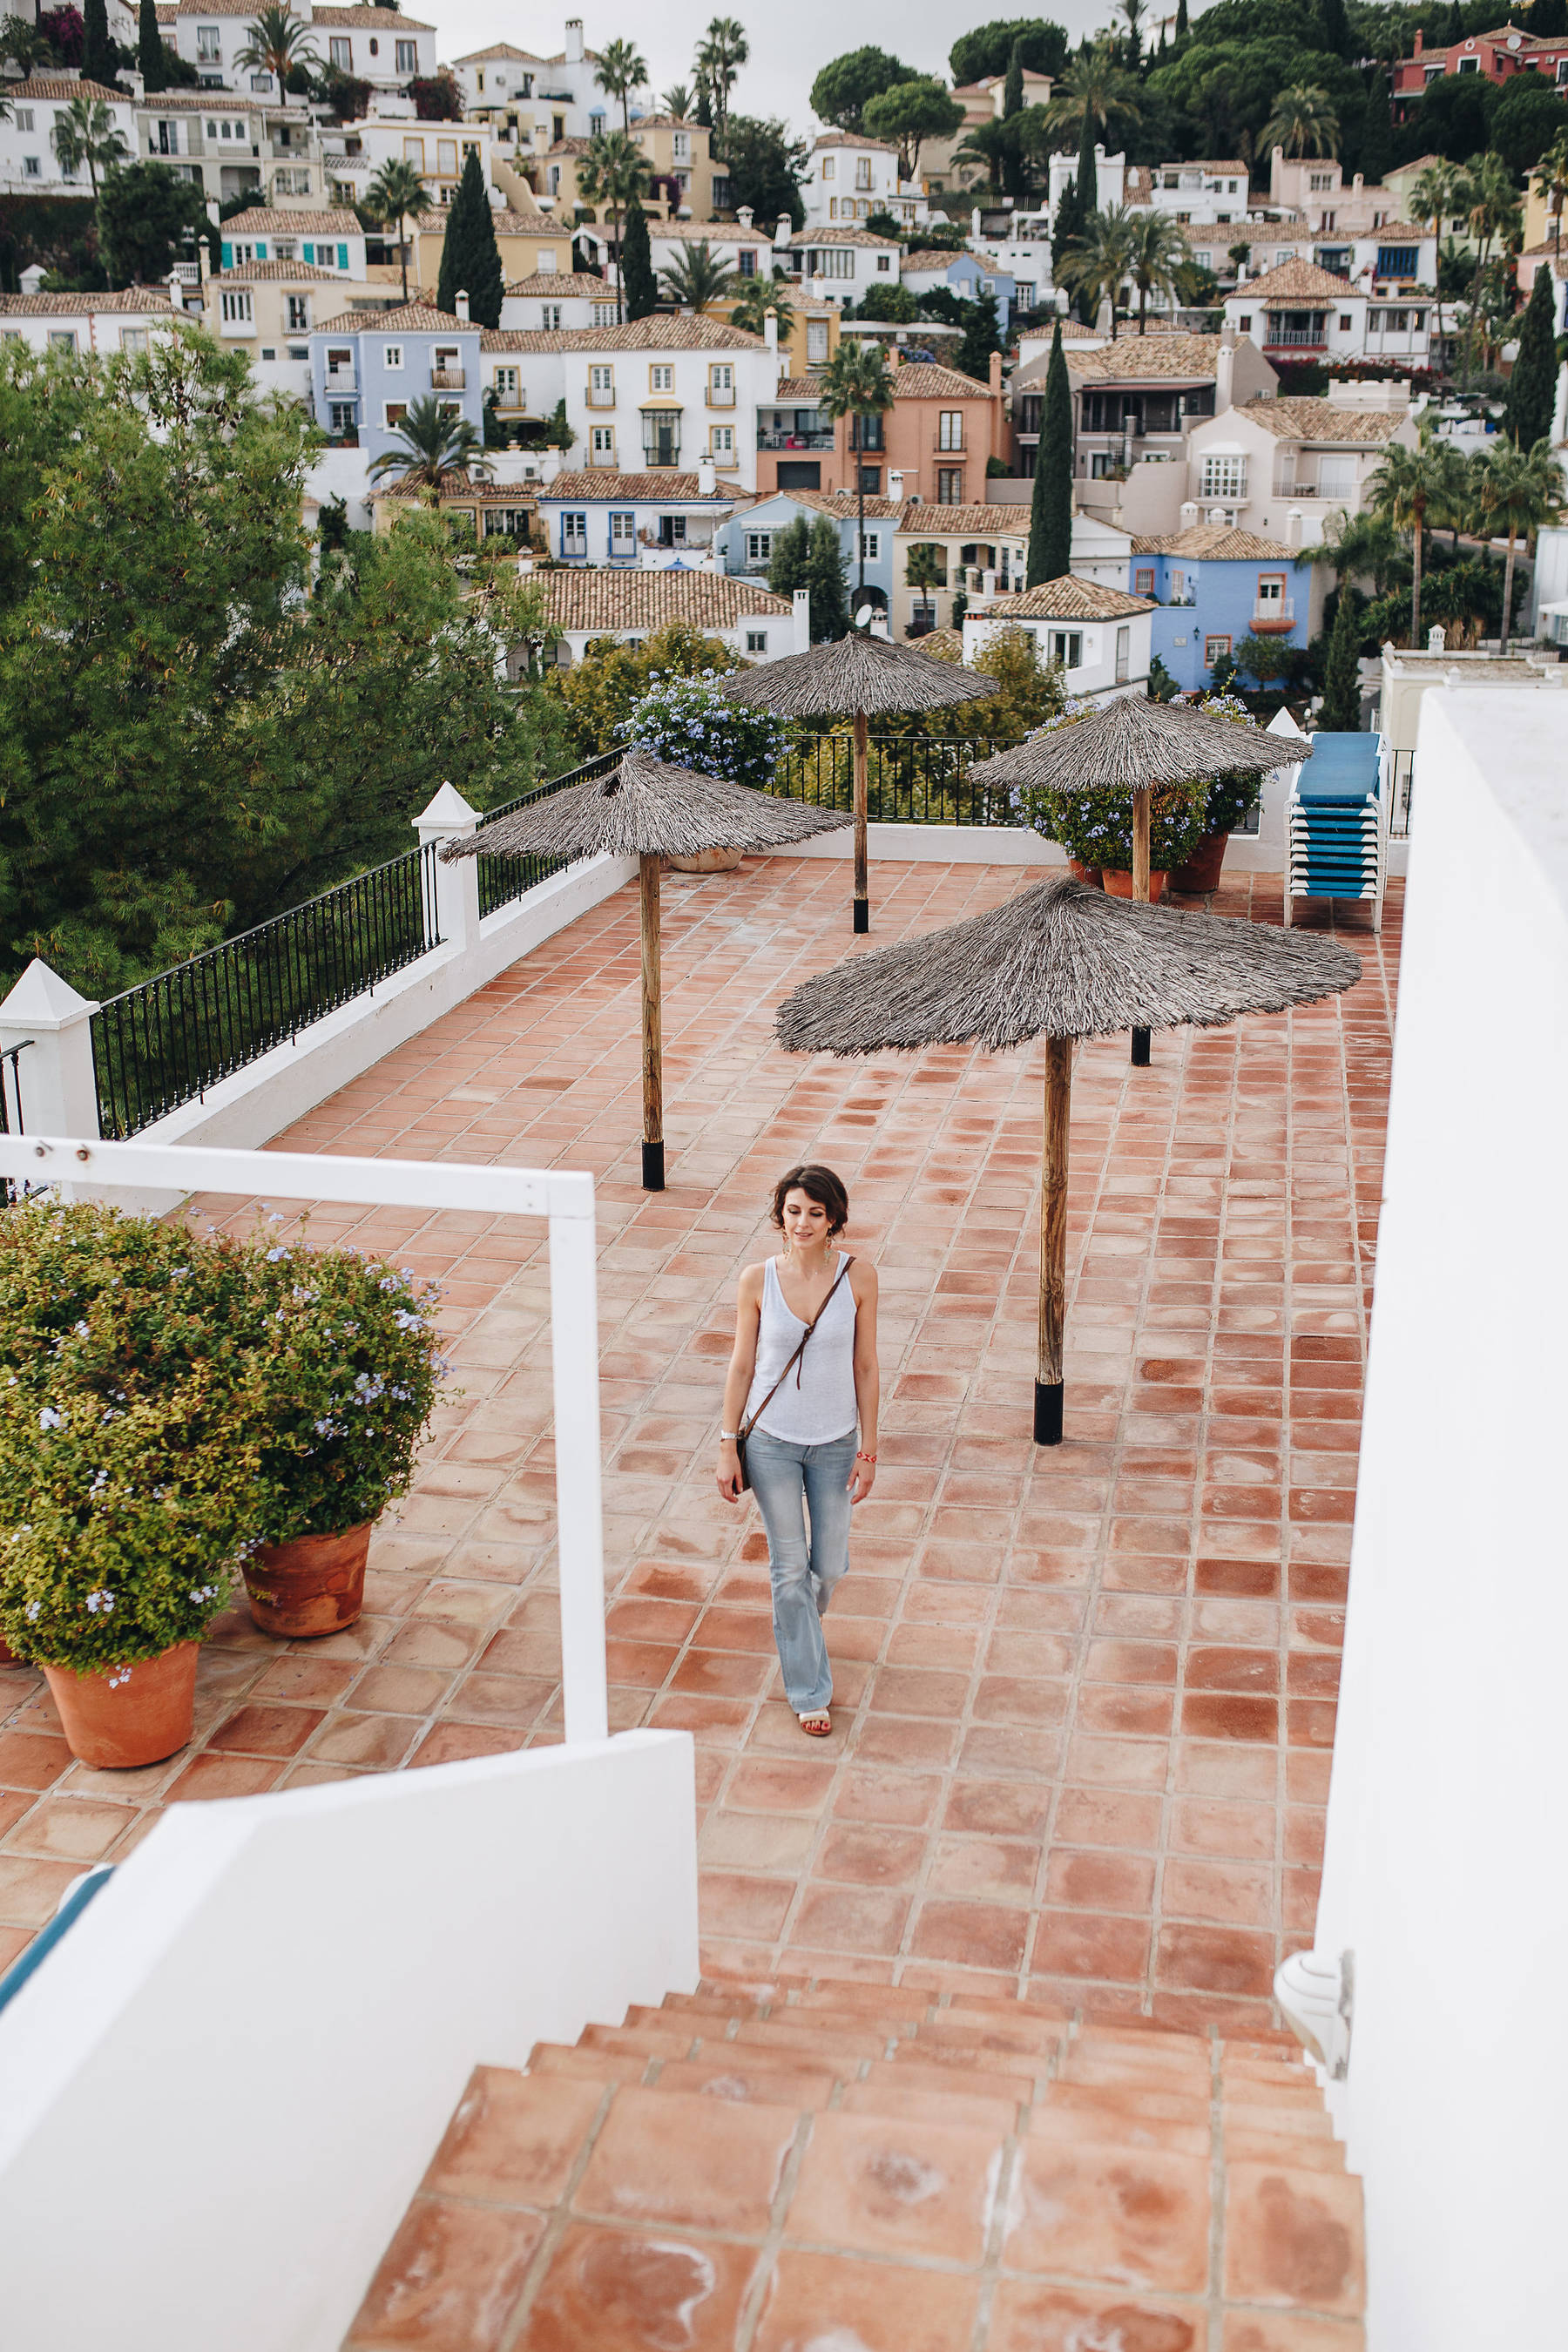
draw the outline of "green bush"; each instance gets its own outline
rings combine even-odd
[[[129,1665],[199,1635],[226,1601],[231,1576],[257,1529],[257,1486],[268,1393],[265,1368],[240,1334],[248,1276],[242,1247],[99,1206],[42,1200],[16,1204],[0,1216],[0,1631],[21,1657],[86,1672]]]
[[[1244,776],[1211,782],[1206,787],[1202,835],[1236,830],[1246,819],[1260,798],[1263,778]],[[1238,724],[1254,724],[1247,705],[1235,694],[1210,693],[1175,698],[1179,701],[1212,716]]]
[[[1054,792],[1029,789],[1019,794],[1019,803],[1029,825],[1045,837],[1056,842],[1082,866],[1131,871],[1132,862],[1132,795],[1130,790]],[[1205,791],[1202,785],[1194,789],[1165,788],[1152,793],[1151,815],[1151,866],[1166,872],[1185,862],[1205,832]],[[1058,714],[1047,719],[1037,734],[1072,726],[1097,708],[1089,698],[1070,698]]]

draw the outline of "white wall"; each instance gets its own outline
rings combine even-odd
[[[1563,1245],[1563,1171],[1568,1160],[1568,824],[1563,818],[1562,715],[1550,697],[1509,690],[1429,693],[1421,710],[1419,817],[1412,854],[1343,1674],[1316,1948],[1330,1959],[1353,1950],[1356,1996],[1348,2081],[1333,2094],[1352,2168],[1365,2177],[1372,2352],[1467,2352],[1562,2343],[1568,2287],[1562,2122],[1568,2090],[1563,1962],[1568,1948],[1568,1773],[1563,1763],[1562,1676],[1568,1633],[1562,1486],[1567,1402],[1568,1253]]]
[[[693,1747],[686,1733],[635,1731],[599,1745],[548,1748],[269,1796],[172,1807],[0,2017],[0,2273],[5,2352],[335,2352],[475,2064],[522,2065],[535,2040],[562,2040],[698,1982]]]

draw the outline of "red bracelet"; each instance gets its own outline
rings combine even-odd
[[[857,1453],[856,1459],[868,1462],[875,1465],[878,1459],[877,1455],[860,1451]]]

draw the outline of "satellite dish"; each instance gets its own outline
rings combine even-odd
[[[864,629],[868,627],[874,614],[874,608],[868,604],[860,608],[855,614],[855,624],[857,627]]]

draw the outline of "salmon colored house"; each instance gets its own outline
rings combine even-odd
[[[772,398],[758,404],[757,492],[763,498],[777,490],[842,491],[921,500],[933,505],[971,505],[984,501],[988,458],[1004,456],[1006,429],[1003,410],[1000,354],[993,354],[988,384],[929,361],[900,361],[894,349],[895,406],[884,417],[833,420],[821,411],[821,378],[816,374],[781,379]]]

